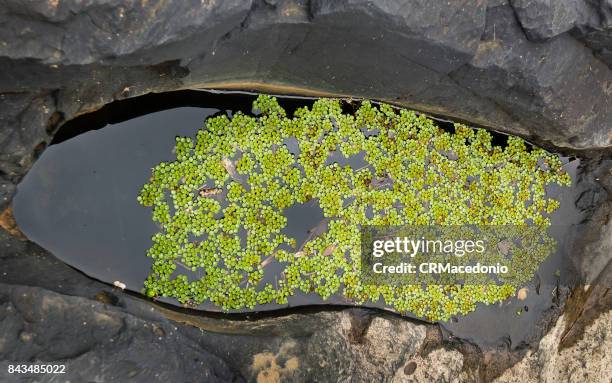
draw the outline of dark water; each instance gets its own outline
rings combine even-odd
[[[130,290],[139,291],[150,270],[151,261],[145,254],[157,229],[151,218],[151,210],[138,204],[136,198],[142,186],[150,176],[151,168],[161,161],[173,160],[174,136],[194,136],[207,117],[227,108],[249,110],[253,96],[241,94],[232,99],[227,95],[219,96],[226,106],[219,105],[219,97],[205,93],[193,92],[172,98],[165,104],[155,95],[155,102],[132,100],[127,104],[111,105],[93,116],[86,116],[69,124],[58,134],[57,145],[52,145],[45,151],[19,186],[14,202],[14,213],[21,229],[30,239],[50,251],[62,260],[89,275],[112,284],[115,280],[125,283]],[[551,306],[557,282],[555,271],[562,268],[564,253],[571,243],[571,228],[580,218],[574,204],[578,187],[550,190],[561,202],[561,208],[552,215],[553,235],[563,243],[559,254],[548,259],[541,267],[537,279],[529,288],[527,299],[521,302],[513,298],[499,305],[481,307],[476,312],[443,325],[457,336],[472,339],[479,343],[498,344],[502,342],[518,345],[526,336],[545,310]],[[318,225],[323,217],[316,205],[307,203],[285,210],[288,221],[287,233],[301,242],[307,238],[308,230]],[[316,304],[350,304],[341,295],[323,301],[315,295],[299,294],[289,299],[289,306]],[[310,100],[284,99],[284,106],[290,111],[297,106],[310,103]],[[282,266],[271,264],[265,276],[272,279]],[[573,161],[565,166],[574,178],[578,161]],[[287,307],[269,303],[256,309],[269,310]],[[349,161],[354,167],[363,163],[363,158],[357,156]],[[205,303],[200,309],[219,311],[216,307]],[[517,311],[525,306],[529,309],[517,316]],[[181,104],[196,106],[175,107]]]

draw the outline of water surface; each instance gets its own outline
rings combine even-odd
[[[151,219],[151,210],[138,204],[136,198],[143,184],[147,182],[153,167],[160,162],[173,160],[174,136],[194,136],[207,117],[236,107],[236,102],[223,108],[213,102],[211,108],[203,107],[204,103],[190,96],[185,104],[198,106],[176,107],[177,101],[155,106],[153,113],[150,106],[144,108],[146,115],[136,116],[139,109],[119,105],[120,112],[107,106],[102,119],[87,117],[72,123],[42,155],[20,185],[13,202],[15,216],[23,232],[32,240],[48,250],[65,262],[93,277],[109,283],[120,281],[133,291],[140,291],[149,272],[152,260],[146,257],[146,251],[152,245],[151,236],[159,230]],[[572,226],[581,219],[573,203],[579,188],[554,188],[550,191],[561,201],[561,208],[552,215],[553,235],[562,242],[558,253],[544,262],[524,302],[513,298],[499,305],[481,307],[475,312],[443,325],[457,336],[469,338],[481,343],[518,345],[552,304],[558,280],[555,272],[561,269],[571,242]],[[285,211],[288,221],[287,233],[301,242],[307,238],[311,229],[318,225],[323,218],[320,209],[311,203],[293,206]],[[299,293],[289,299],[289,306],[316,304],[352,304],[339,294],[323,302],[318,296]],[[271,264],[266,273],[266,279],[270,280],[282,269],[280,264]],[[240,108],[244,111],[255,96],[240,95]],[[287,307],[275,304],[259,305],[256,310],[272,310]],[[565,166],[575,180],[577,160]],[[356,156],[347,162],[358,167],[363,163],[363,158]],[[219,311],[214,305],[205,302],[199,309]],[[289,100],[295,105],[308,104],[310,100]],[[177,304],[173,299],[163,299],[167,302]],[[503,137],[496,136],[496,140],[503,141]],[[348,161],[338,156],[335,160]]]

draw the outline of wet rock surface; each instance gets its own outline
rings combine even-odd
[[[0,3],[0,162],[0,211],[6,212],[18,183],[64,122],[114,101],[147,93],[199,87],[374,98],[404,105],[421,111],[519,135],[550,148],[591,158],[599,170],[587,172],[593,186],[576,203],[591,214],[584,227],[584,243],[576,251],[593,255],[593,275],[609,275],[611,183],[609,157],[612,144],[610,1],[466,0],[440,3],[301,0],[200,2],[196,1],[50,1],[24,2],[9,0]],[[0,230],[0,381],[21,381],[22,377],[6,375],[6,364],[13,360],[66,362],[70,381],[344,381],[443,382],[609,381],[610,329],[609,282],[601,283],[559,320],[557,311],[542,327],[542,336],[520,350],[484,349],[443,332],[439,327],[365,309],[318,310],[241,318],[199,315],[170,310],[84,276],[35,245]],[[4,229],[15,229],[6,215],[2,217]],[[53,381],[51,376],[38,376],[38,381]]]
[[[281,381],[387,381],[409,361],[429,351],[447,347],[464,351],[458,341],[444,341],[437,326],[403,319],[398,316],[362,309],[313,310],[268,316],[260,318],[208,316],[170,310],[90,279],[59,261],[34,244],[12,238],[0,229],[3,251],[0,257],[0,335],[0,378],[4,381],[19,381],[19,377],[5,373],[7,365],[13,361],[66,363],[68,373],[65,378],[72,381],[238,381],[276,382]],[[450,374],[442,366],[442,372],[430,371],[428,376]],[[53,381],[51,376],[38,377],[44,381]],[[472,357],[479,357],[474,348]]]
[[[520,23],[528,38],[533,41],[544,41],[564,33],[569,32],[572,36],[586,44],[594,53],[600,59],[612,68],[612,3],[608,0],[591,1],[571,0],[554,1],[536,0],[512,0],[511,3],[515,11]]]
[[[0,352],[2,356],[0,378],[3,382],[18,379],[14,374],[7,374],[8,364],[18,362],[66,364],[66,373],[61,377],[67,381],[139,381],[143,382],[160,381],[196,382],[201,381],[220,382],[239,381],[239,377],[221,359],[201,348],[192,340],[177,332],[175,327],[168,323],[146,321],[110,306],[81,297],[64,295],[33,287],[3,285],[0,289],[0,327],[2,331]],[[51,379],[51,375],[46,375],[44,379]]]
[[[76,381],[183,381],[314,381],[487,382],[499,377],[509,379],[519,372],[504,372],[527,355],[531,357],[541,348],[537,339],[531,345],[513,350],[502,344],[495,348],[484,348],[455,337],[437,325],[407,319],[375,310],[352,308],[309,308],[276,313],[226,316],[217,314],[204,315],[156,304],[89,278],[63,263],[33,243],[17,239],[0,228],[0,275],[2,279],[0,286],[0,362],[4,381],[20,381],[18,377],[5,375],[6,365],[12,361],[47,362],[66,363],[70,379]],[[569,372],[601,376],[606,358],[589,359],[589,352],[601,353],[609,348],[602,325],[607,326],[610,301],[602,301],[597,294],[607,294],[608,289],[601,289],[592,299],[602,307],[589,307],[591,314],[584,323],[566,318],[554,325],[556,316],[551,317],[549,326],[557,329],[553,339],[560,343],[560,330],[573,320],[571,352],[579,348],[582,360],[590,360],[588,364],[573,366]],[[525,365],[537,381],[541,363],[532,361]],[[549,339],[547,356],[556,358]],[[53,381],[50,376],[39,377],[40,381]],[[593,366],[599,369],[595,375],[589,369]],[[600,326],[598,331],[588,330],[593,326]],[[544,325],[541,330],[543,336],[547,329]]]
[[[348,96],[385,100],[427,112],[520,135],[544,145],[573,149],[599,149],[612,147],[611,71],[610,64],[610,2],[577,0],[561,2],[492,0],[487,2],[473,0],[433,3],[390,1],[381,2],[305,0],[200,2],[196,1],[101,1],[97,2],[55,1],[22,2],[9,0],[0,5],[0,98],[2,109],[0,124],[0,201],[5,207],[14,191],[14,185],[48,143],[62,122],[116,100],[147,93],[197,87],[255,89],[273,92]]]

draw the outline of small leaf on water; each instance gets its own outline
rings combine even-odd
[[[229,174],[231,178],[235,180],[235,181],[239,181],[240,179],[236,170],[235,165],[233,161],[226,157],[222,157],[224,158],[221,161],[223,166]]]
[[[327,246],[323,252],[323,256],[327,256],[331,255],[336,248],[337,246],[334,244],[330,244],[332,245]]]

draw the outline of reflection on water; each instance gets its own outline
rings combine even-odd
[[[32,240],[48,250],[67,263],[91,276],[106,282],[122,281],[130,290],[139,291],[150,270],[151,259],[146,257],[146,251],[151,245],[151,236],[159,230],[151,219],[151,211],[137,203],[136,197],[151,173],[151,168],[160,162],[172,160],[175,136],[194,136],[207,117],[219,111],[218,109],[197,107],[176,107],[109,125],[102,130],[90,131],[47,148],[20,185],[14,201],[14,214],[23,232]],[[533,325],[551,305],[557,278],[554,273],[561,267],[562,255],[545,260],[525,300],[511,299],[499,305],[485,306],[462,318],[444,325],[456,335],[473,339],[479,343],[494,343],[509,338],[514,346],[520,343]],[[289,222],[285,233],[295,238],[299,244],[326,226],[322,214],[316,203],[310,202],[284,210]],[[573,203],[577,190],[572,188],[550,190],[562,204],[552,217],[553,227],[553,236],[564,242],[561,248],[567,249],[571,240],[569,226],[578,222],[578,214]],[[289,299],[289,306],[326,303],[349,304],[342,296],[335,296],[324,302],[317,296],[308,296],[300,293]],[[339,154],[331,159],[357,167],[364,165],[363,156],[355,156],[348,161]],[[281,270],[281,264],[271,264],[266,271],[266,279],[273,280]],[[575,180],[577,161],[565,165],[570,174]],[[257,307],[261,310],[278,309],[279,305],[270,304]],[[202,304],[201,309],[219,310],[209,304]]]

